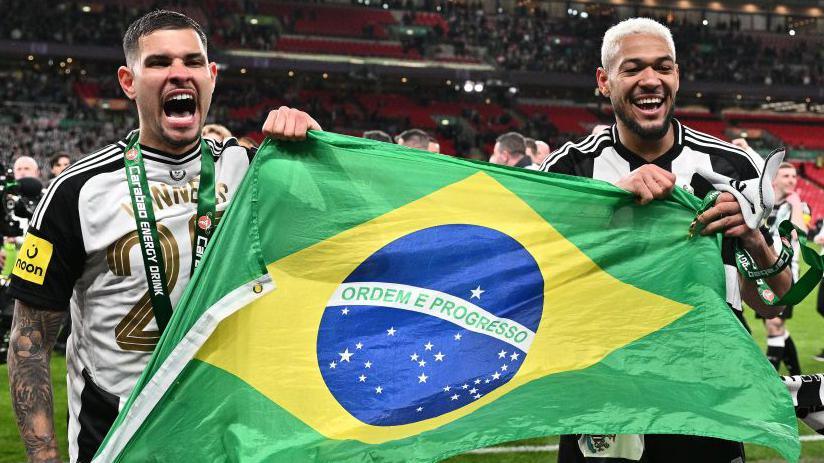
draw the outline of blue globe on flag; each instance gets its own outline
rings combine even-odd
[[[431,227],[403,236],[380,249],[359,265],[336,290],[327,305],[320,323],[317,347],[318,365],[326,385],[342,407],[362,422],[378,426],[404,425],[436,417],[468,405],[510,381],[525,360],[542,315],[544,287],[543,277],[534,259],[520,243],[504,233],[483,226],[454,224]]]

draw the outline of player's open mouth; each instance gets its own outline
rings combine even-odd
[[[662,97],[657,96],[653,97],[647,97],[637,98],[633,100],[633,105],[640,109],[642,113],[648,114],[652,114],[656,113],[658,109],[662,107],[664,100]]]
[[[188,125],[194,122],[197,106],[193,92],[189,91],[173,91],[164,98],[163,107],[164,114],[173,126],[181,126]]]

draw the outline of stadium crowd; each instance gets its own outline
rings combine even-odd
[[[583,17],[553,17],[541,8],[517,8],[512,11],[488,11],[474,3],[439,2],[431,4],[442,7],[439,13],[444,21],[429,28],[427,34],[412,38],[396,35],[406,52],[413,48],[422,56],[442,56],[445,48],[450,48],[455,56],[483,60],[503,69],[540,72],[551,71],[589,74],[597,66],[598,40],[610,25],[618,20],[614,10]],[[660,21],[672,28],[686,80],[789,85],[824,85],[824,48],[818,40],[812,41],[780,34],[755,35],[739,31],[735,21],[708,26],[662,17]],[[98,4],[86,12],[77,3],[11,0],[0,23],[0,39],[93,45],[116,42],[127,25],[127,19],[150,9],[111,3]],[[292,2],[286,12],[276,16],[271,24],[254,24],[252,20],[269,2],[240,2],[220,1],[208,4],[186,0],[176,0],[170,6],[207,21],[213,45],[266,51],[277,50],[281,34],[296,34],[295,25],[298,21],[312,23],[314,3]],[[401,24],[415,24],[416,10],[404,14]],[[360,38],[372,40],[374,32],[366,26]],[[40,15],[45,8],[53,9],[60,14]],[[319,22],[316,32],[325,34]]]

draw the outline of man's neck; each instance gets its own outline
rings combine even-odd
[[[628,149],[648,162],[652,162],[672,148],[675,140],[673,124],[671,124],[667,132],[662,138],[655,140],[647,140],[642,138],[630,129],[619,119],[617,119],[617,127],[621,143]]]
[[[172,145],[156,138],[144,134],[143,130],[141,130],[138,141],[141,145],[147,147],[158,150],[173,156],[180,156],[189,153],[199,143],[199,139],[195,140],[191,143],[185,146]]]

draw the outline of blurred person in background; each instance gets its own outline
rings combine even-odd
[[[249,137],[245,136],[244,137],[240,137],[237,141],[239,145],[247,149],[258,148],[258,145],[259,146],[255,140]]]
[[[15,180],[17,180],[26,177],[31,177],[39,179],[41,174],[39,166],[36,160],[29,156],[21,156],[13,163],[13,172]]]
[[[531,160],[526,154],[526,139],[520,134],[516,132],[508,132],[498,137],[494,146],[492,154],[488,162],[495,164],[526,168],[531,164]]]
[[[232,137],[231,131],[223,125],[217,124],[208,124],[203,127],[201,134],[204,138],[208,138],[220,143],[229,138]]]
[[[394,143],[392,137],[387,133],[383,131],[379,130],[368,130],[363,133],[362,138],[370,139],[388,143]]]
[[[774,250],[780,253],[782,245],[778,227],[784,220],[789,220],[806,234],[807,224],[804,217],[809,215],[809,206],[802,201],[796,189],[797,183],[797,173],[795,167],[787,162],[783,162],[780,166],[772,185],[775,193],[775,202],[766,224],[772,236]],[[786,327],[786,321],[793,317],[793,306],[788,305],[778,317],[768,319],[764,319],[767,338],[767,346],[766,355],[771,364],[778,370],[783,361],[790,375],[801,375],[801,370],[797,350],[794,341]],[[791,242],[794,252],[790,267],[794,282],[798,280],[800,271],[799,262],[800,244],[794,231]],[[749,146],[744,140],[744,146],[750,150]],[[764,318],[757,314],[757,318]]]
[[[59,152],[52,156],[49,161],[50,167],[49,177],[48,182],[48,186],[52,183],[55,177],[56,177],[66,169],[71,163],[71,158],[67,153],[63,152]]]
[[[537,148],[535,155],[532,159],[533,163],[539,167],[550,153],[551,151],[549,144],[544,141],[540,140],[536,140],[536,144]]]
[[[429,147],[430,139],[429,135],[424,131],[420,129],[409,129],[397,136],[397,144],[411,148],[427,151]]]

